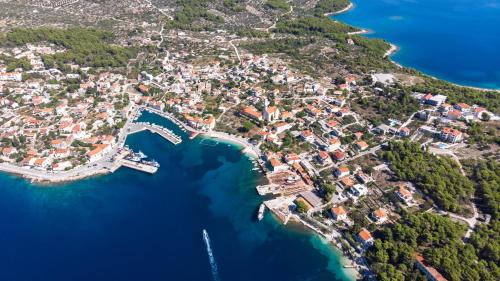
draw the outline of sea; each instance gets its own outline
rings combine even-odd
[[[78,281],[121,280],[153,281],[194,280],[235,281],[318,280],[352,280],[352,275],[344,270],[342,258],[337,250],[314,233],[296,224],[282,225],[268,211],[262,221],[256,221],[257,210],[264,198],[256,193],[255,187],[264,181],[261,172],[253,170],[254,165],[249,157],[241,153],[241,148],[224,142],[199,137],[189,141],[187,134],[162,117],[145,112],[139,120],[155,123],[172,129],[184,139],[177,147],[155,134],[143,132],[128,136],[127,145],[135,151],[141,151],[159,162],[161,166],[156,174],[151,175],[121,167],[115,173],[64,184],[36,184],[12,175],[0,173],[0,280],[18,281],[23,280]]]
[[[347,12],[333,17],[338,20],[360,28],[368,29],[370,33],[366,36],[374,38],[381,38],[398,46],[400,50],[391,57],[396,62],[402,65],[416,69],[422,72],[457,84],[492,89],[500,89],[500,22],[500,0],[354,0],[355,7]]]

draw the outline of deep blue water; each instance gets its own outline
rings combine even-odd
[[[222,143],[213,146],[200,144],[201,139],[189,141],[185,135],[183,144],[173,146],[158,136],[147,132],[132,135],[128,140],[129,147],[142,151],[159,161],[161,165],[158,173],[151,175],[122,168],[113,174],[61,185],[35,185],[14,176],[0,174],[0,280],[73,280],[140,280],[212,280],[211,268],[202,234],[204,228],[208,232],[221,280],[349,280],[340,266],[338,254],[315,235],[297,226],[281,226],[268,213],[263,221],[255,222],[256,211],[262,199],[256,193],[254,188],[262,178],[254,171],[248,158],[240,153],[239,148]],[[168,122],[158,117],[145,113],[143,119],[164,124]]]
[[[371,30],[373,33],[366,36],[385,39],[401,48],[392,58],[396,62],[448,81],[464,85],[500,89],[500,32],[500,0],[354,0],[355,8],[334,18],[355,26]]]

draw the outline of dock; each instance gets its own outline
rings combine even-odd
[[[158,168],[150,165],[148,165],[141,163],[136,162],[125,159],[121,159],[120,161],[123,166],[133,169],[148,173],[153,174],[157,172]]]
[[[150,132],[158,134],[175,145],[180,144],[182,141],[181,137],[177,135],[170,130],[161,126],[155,124],[151,124],[146,122],[137,122],[131,124],[127,134],[131,134],[139,132],[146,130],[150,131]]]

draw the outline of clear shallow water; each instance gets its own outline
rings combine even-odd
[[[470,86],[500,89],[500,33],[500,0],[355,0],[355,8],[334,18],[352,25],[373,31],[368,37],[382,38],[401,47],[400,51],[393,55],[392,59],[405,66],[411,67],[431,75],[456,83]]]
[[[262,178],[252,170],[252,164],[236,147],[221,143],[215,146],[201,145],[199,139],[188,141],[186,135],[181,145],[173,146],[158,136],[145,132],[130,136],[128,143],[131,148],[142,151],[160,162],[162,168],[153,176],[123,168],[113,174],[62,185],[36,186],[13,176],[0,173],[0,280],[121,280],[213,280],[202,229],[206,229],[210,237],[211,245],[221,280],[349,280],[341,267],[338,254],[316,236],[298,227],[278,225],[269,214],[259,223],[254,221],[257,209],[262,199],[256,194],[254,187]],[[167,124],[164,119],[145,113],[144,120]]]

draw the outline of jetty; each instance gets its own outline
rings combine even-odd
[[[122,165],[126,167],[144,172],[152,174],[156,173],[158,169],[157,167],[141,163],[132,161],[126,159],[122,159],[120,160],[119,160],[121,164]]]
[[[131,124],[128,130],[128,134],[132,134],[146,130],[150,131],[150,132],[158,134],[175,145],[180,144],[182,141],[181,137],[177,135],[170,130],[161,126],[158,125],[145,122],[137,122]]]

